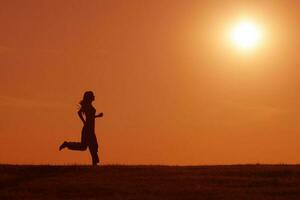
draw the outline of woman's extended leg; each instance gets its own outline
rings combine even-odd
[[[67,142],[67,146],[66,147],[71,150],[85,151],[87,149],[87,145],[81,142]]]
[[[88,145],[87,144],[88,139],[87,135],[87,131],[86,130],[84,126],[81,132],[81,142],[67,142],[65,141],[59,148],[59,150],[62,150],[63,148],[67,148],[71,150],[85,151],[86,150]]]
[[[85,143],[81,142],[64,142],[59,148],[59,150],[62,150],[63,148],[67,148],[71,150],[85,151],[87,149],[87,145]]]

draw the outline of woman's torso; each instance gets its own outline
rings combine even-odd
[[[83,111],[86,117],[86,120],[85,127],[88,127],[94,129],[95,123],[95,117],[96,109],[91,105],[86,106],[84,109],[83,107]]]

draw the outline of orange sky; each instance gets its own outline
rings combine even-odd
[[[300,68],[300,1],[290,1],[211,1],[189,0],[117,0],[63,1],[59,0],[43,1],[21,1],[8,0],[0,2],[0,62],[1,66],[0,81],[0,163],[53,164],[86,164],[90,162],[89,152],[58,151],[58,146],[65,140],[79,140],[82,125],[77,115],[78,104],[84,91],[93,90],[96,97],[94,104],[97,110],[104,112],[104,118],[96,121],[96,132],[100,146],[100,160],[106,164],[171,164],[186,165],[209,164],[262,163],[300,163]],[[263,25],[267,33],[262,47],[248,54],[243,54],[232,47],[226,40],[224,35],[230,25],[242,15],[250,16]]]

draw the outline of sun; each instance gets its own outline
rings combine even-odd
[[[260,29],[255,23],[250,21],[245,20],[240,22],[232,29],[231,34],[230,34],[232,42],[240,49],[251,49],[257,46],[261,42],[262,34],[261,30]]]

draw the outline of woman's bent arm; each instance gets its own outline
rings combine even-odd
[[[84,125],[85,123],[85,121],[82,113],[83,113],[80,109],[78,112],[79,119],[80,118],[83,123]]]
[[[97,115],[95,115],[95,118],[99,117],[103,117],[103,113],[102,112]]]

